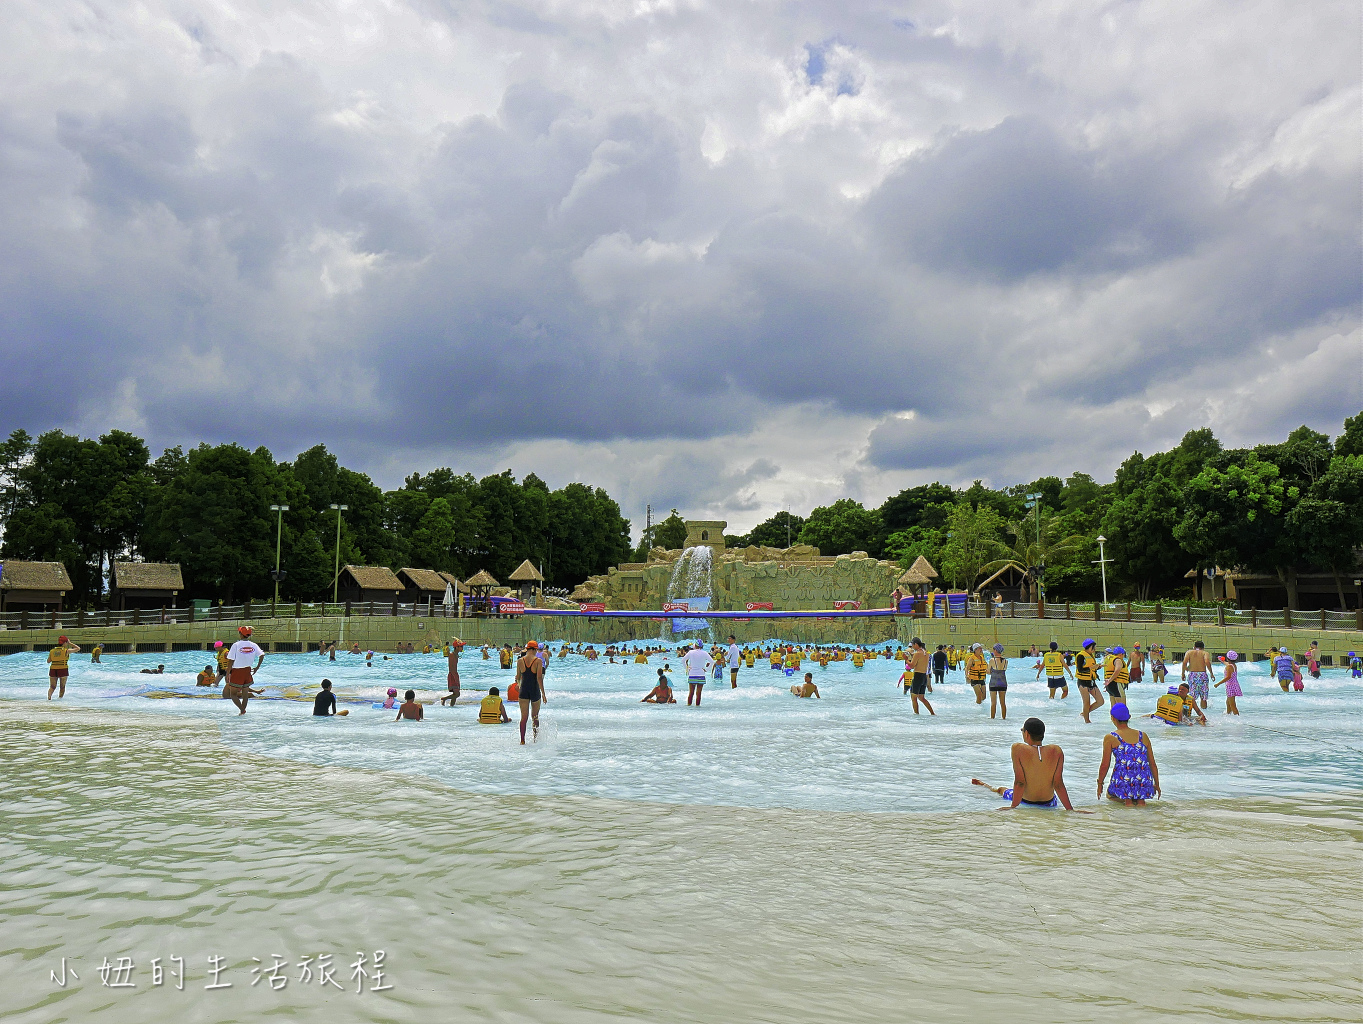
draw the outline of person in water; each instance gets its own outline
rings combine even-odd
[[[1291,654],[1284,649],[1278,649],[1277,655],[1272,658],[1272,666],[1283,692],[1289,692],[1292,686],[1296,672],[1295,660]]]
[[[1130,713],[1125,703],[1111,705],[1110,714],[1115,731],[1105,736],[1097,784],[1097,796],[1102,797],[1104,783],[1111,768],[1112,779],[1107,791],[1108,798],[1125,806],[1144,806],[1147,800],[1162,796],[1155,757],[1148,735],[1129,727]]]
[[[422,721],[424,717],[424,710],[422,705],[415,700],[415,691],[410,689],[405,692],[403,704],[398,707],[398,713],[394,720]]]
[[[382,709],[391,710],[398,706],[397,697],[398,689],[389,687],[386,692],[386,698],[382,703]]]
[[[1037,676],[1038,680],[1042,671],[1046,672],[1048,681],[1049,699],[1055,699],[1057,689],[1062,690],[1061,699],[1068,698],[1068,677],[1072,675],[1063,655],[1059,651],[1057,642],[1053,641],[1049,645],[1049,650],[1043,654]]]
[[[1211,665],[1210,657],[1202,640],[1197,640],[1194,645],[1193,649],[1186,652],[1182,664],[1181,679],[1188,682],[1193,698],[1200,701],[1203,709],[1207,707],[1209,696]]]
[[[1190,724],[1194,712],[1202,725],[1208,724],[1205,716],[1191,697],[1187,683],[1182,683],[1177,687],[1171,687],[1169,691],[1157,700],[1156,711],[1150,715],[1144,717],[1157,718],[1171,725]]]
[[[140,670],[140,674],[164,674],[165,664],[159,664],[155,669],[145,668]]]
[[[1105,703],[1097,683],[1097,671],[1096,642],[1091,638],[1084,641],[1081,649],[1075,656],[1075,677],[1083,705],[1081,715],[1085,723],[1091,723],[1090,714]]]
[[[217,681],[223,683],[229,682],[231,665],[228,655],[229,647],[221,641],[214,641]]]
[[[908,688],[914,714],[919,714],[919,703],[926,707],[930,715],[935,717],[935,711],[926,696],[929,689],[928,673],[930,666],[930,661],[926,646],[920,638],[914,637],[911,642],[911,652],[910,667],[912,675]]]
[[[216,676],[213,664],[207,664],[201,672],[196,676],[196,686],[203,687],[214,687],[216,684]]]
[[[539,727],[539,714],[541,702],[546,699],[543,687],[543,665],[538,656],[536,640],[527,641],[525,652],[518,662],[516,669],[516,680],[519,685],[518,700],[521,712],[520,729],[520,740],[523,746],[526,741],[527,721],[532,725],[532,740],[537,740]]]
[[[730,674],[731,689],[737,688],[738,675],[742,660],[742,654],[737,644],[735,635],[731,634],[728,636],[727,661]]]
[[[1045,726],[1040,719],[1033,717],[1026,720],[1022,727],[1022,741],[1012,744],[1011,753],[1015,781],[1011,788],[993,787],[977,778],[972,778],[972,784],[988,788],[1010,802],[1010,809],[1021,806],[1038,807],[1053,807],[1060,806],[1069,811],[1074,811],[1063,780],[1064,755],[1061,747],[1055,744],[1043,745]]]
[[[103,643],[96,643],[91,650],[91,662],[96,664],[101,663],[101,658],[103,651]]]
[[[313,716],[322,717],[335,716],[337,713],[336,698],[332,691],[332,682],[328,679],[322,679],[321,684],[321,691],[314,697],[314,705]]]
[[[977,643],[972,645],[964,660],[964,670],[967,681],[971,686],[975,694],[977,705],[983,703],[986,697],[985,683],[988,673],[988,664],[983,654],[982,644]]]
[[[821,695],[813,681],[812,673],[806,672],[804,678],[804,683],[790,686],[790,691],[794,696],[805,698],[812,697],[821,699]]]
[[[53,693],[59,689],[58,698],[64,698],[66,682],[69,675],[69,659],[71,654],[80,652],[79,646],[68,640],[67,636],[61,635],[58,644],[49,650],[47,660],[49,668],[49,687],[47,699],[51,701]]]
[[[224,687],[223,696],[231,700],[239,709],[240,715],[245,715],[250,697],[259,696],[262,692],[251,689],[254,677],[263,663],[265,655],[261,647],[252,640],[253,628],[245,625],[238,627],[240,638],[228,651],[228,660],[231,666],[228,682]]]
[[[1224,666],[1224,678],[1213,685],[1218,688],[1225,684],[1226,714],[1239,715],[1236,699],[1243,695],[1238,680],[1238,670],[1237,665],[1238,655],[1236,651],[1230,650],[1222,659]]]
[[[487,696],[480,701],[479,718],[479,724],[505,724],[511,721],[506,711],[504,703],[501,698],[499,688],[495,686],[490,686]]]
[[[931,661],[933,679],[938,686],[944,684],[948,666],[948,659],[944,645],[938,645],[932,656]],[[933,684],[929,683],[929,691],[931,692]]]
[[[1003,655],[1004,649],[1002,643],[994,643],[993,654],[989,662],[989,674],[990,716],[992,720],[995,716],[996,705],[1001,714],[1001,718],[1005,720],[1007,716],[1006,701],[1008,660]]]
[[[439,699],[442,706],[447,700],[452,708],[456,703],[461,691],[461,684],[458,667],[459,657],[465,645],[461,639],[452,638],[446,648],[447,668],[447,695]]]
[[[688,682],[688,706],[692,706],[693,699],[696,707],[700,706],[703,690],[708,674],[714,663],[709,654],[705,651],[701,642],[697,641],[691,649],[683,656],[682,660],[686,667]]]
[[[643,703],[665,704],[672,704],[676,703],[670,681],[661,667],[657,672],[658,679],[657,684],[642,700]]]

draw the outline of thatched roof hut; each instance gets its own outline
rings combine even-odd
[[[44,562],[4,559],[0,571],[0,610],[25,607],[32,608],[45,608],[53,606],[60,611],[66,593],[74,588],[63,562]]]
[[[472,591],[482,590],[487,591],[500,586],[498,582],[487,570],[483,569],[465,581],[467,587]]]
[[[383,567],[347,565],[343,568],[338,583],[339,596],[342,600],[366,602],[373,601],[393,601],[401,595],[405,586],[389,568]]]
[[[911,570],[923,576],[928,581],[939,577],[939,573],[923,555],[919,555],[911,566]]]
[[[111,604],[122,610],[132,607],[151,608],[166,606],[174,607],[177,595],[185,590],[181,566],[177,563],[124,562],[115,561],[112,568],[111,581]]]

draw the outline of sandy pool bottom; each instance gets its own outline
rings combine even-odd
[[[1363,1014],[1359,900],[1363,893],[1363,793],[1237,804],[1204,801],[1082,816],[989,812],[878,814],[654,804],[586,798],[476,795],[393,773],[297,764],[226,748],[206,722],[4,701],[0,703],[4,875],[0,875],[0,1018],[17,1021],[241,1021],[269,1015],[312,1021],[869,1021],[1357,1021]],[[356,994],[352,963],[385,951],[385,991]],[[134,988],[104,987],[98,966],[130,958]],[[318,984],[318,956],[331,953],[341,989]],[[64,956],[81,978],[61,988],[50,979]],[[152,986],[151,959],[172,972],[184,960],[184,989],[173,974]],[[282,990],[265,978],[278,953],[287,965]],[[230,988],[205,989],[214,955]]]

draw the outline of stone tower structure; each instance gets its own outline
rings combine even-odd
[[[696,521],[686,520],[685,524],[687,528],[687,535],[684,547],[708,546],[715,552],[721,554],[725,551],[724,530],[727,526],[727,521]]]

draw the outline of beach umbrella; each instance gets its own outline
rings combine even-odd
[[[448,581],[442,603],[447,610],[455,605],[455,597],[452,585]]]

